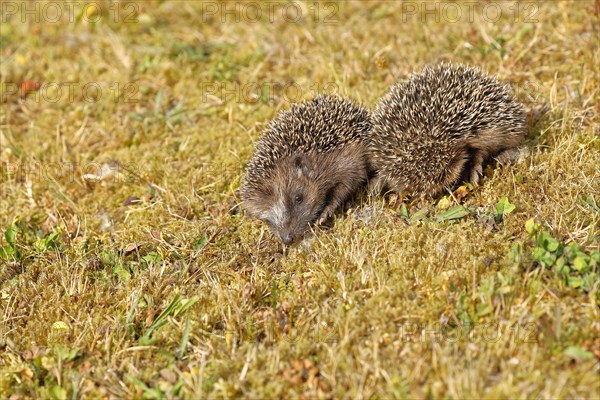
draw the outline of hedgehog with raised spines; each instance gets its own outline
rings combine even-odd
[[[336,209],[366,184],[369,172],[367,137],[371,127],[369,111],[349,100],[334,96],[321,95],[309,101],[293,104],[290,109],[279,113],[268,125],[257,143],[255,151],[247,167],[247,172],[241,188],[241,195],[244,207],[251,216],[267,223],[287,246],[303,236],[310,223],[321,223],[331,216]]]
[[[476,68],[459,65],[440,64],[436,66],[426,66],[421,73],[411,75],[406,83],[396,83],[378,103],[373,113],[370,152],[373,165],[378,174],[376,187],[386,187],[394,192],[429,197],[435,196],[463,180],[477,184],[482,173],[484,165],[493,159],[504,161],[512,158],[527,132],[525,107],[513,98],[508,87]]]

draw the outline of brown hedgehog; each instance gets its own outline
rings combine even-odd
[[[335,96],[317,96],[312,100],[292,105],[289,110],[280,112],[270,123],[257,143],[253,156],[247,167],[247,172],[241,190],[243,206],[251,216],[266,222],[287,246],[292,244],[303,235],[312,222],[323,223],[344,202],[366,184],[369,172],[367,136],[371,127],[369,111],[351,101]]]
[[[426,66],[421,73],[411,75],[407,82],[395,84],[377,105],[372,117],[373,123],[370,148],[373,165],[378,172],[376,187],[385,187],[393,191],[425,197],[435,196],[462,181],[470,181],[477,184],[487,162],[494,158],[500,161],[508,161],[527,133],[525,108],[513,98],[509,88],[476,68],[458,65],[441,64],[436,66]]]

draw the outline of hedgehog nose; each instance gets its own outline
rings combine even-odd
[[[291,233],[287,233],[287,234],[282,235],[282,240],[284,244],[289,246],[290,245],[294,242],[294,238],[292,234]]]

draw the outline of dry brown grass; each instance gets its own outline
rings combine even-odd
[[[0,25],[2,104],[0,111],[0,231],[16,225],[18,255],[0,259],[0,397],[75,398],[79,397],[176,398],[208,397],[439,398],[599,398],[599,282],[589,290],[570,287],[556,271],[533,262],[534,245],[524,226],[531,217],[561,243],[578,243],[587,256],[599,250],[600,186],[598,3],[587,1],[477,3],[470,23],[466,4],[461,19],[450,24],[441,2],[426,16],[423,3],[383,1],[318,4],[319,18],[311,2],[298,2],[304,18],[296,23],[281,17],[281,4],[275,5],[275,21],[250,21],[241,13],[202,19],[207,3],[222,12],[223,2],[155,1],[122,4],[118,22],[109,2],[99,2],[105,14],[99,23],[20,20],[19,13]],[[547,114],[533,122],[527,144],[530,152],[520,164],[488,170],[481,186],[455,199],[474,212],[459,220],[435,222],[443,211],[437,203],[407,204],[409,216],[426,207],[430,218],[405,218],[384,199],[363,199],[335,217],[329,229],[319,229],[303,245],[285,251],[264,226],[239,212],[235,191],[263,124],[292,100],[311,97],[317,88],[350,96],[371,107],[392,83],[426,64],[449,60],[479,66],[513,85],[517,96],[533,111],[547,107]],[[52,102],[52,87],[23,96],[10,94],[14,84],[34,88],[35,83],[62,83],[64,97]],[[495,206],[504,195],[517,207],[500,222],[491,222]],[[95,82],[104,89],[95,102],[85,101],[82,85]],[[137,12],[135,22],[122,21],[132,9]],[[299,95],[282,89],[287,83],[299,88]],[[503,11],[500,19],[491,21],[497,6]],[[68,99],[67,82],[77,83]],[[57,231],[57,240],[39,240]]]

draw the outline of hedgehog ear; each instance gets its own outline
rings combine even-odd
[[[294,159],[294,166],[296,173],[298,177],[303,176],[305,176],[310,177],[311,173],[311,169],[310,167],[308,158],[303,154],[298,154]]]

